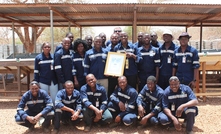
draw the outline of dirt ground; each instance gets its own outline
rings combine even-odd
[[[200,102],[198,106],[199,110],[199,114],[196,118],[195,123],[193,130],[196,134],[220,134],[221,132],[221,120],[220,122],[221,114],[221,97],[208,97],[206,102]],[[0,134],[26,134],[27,132],[26,133],[27,128],[21,126],[16,124],[14,120],[14,116],[16,112],[16,109],[18,102],[17,100],[0,100],[0,111],[1,115],[0,120]],[[177,134],[184,133],[184,128],[182,131],[170,130],[166,130],[163,126],[148,127],[147,128],[138,130],[137,127],[131,127],[119,126],[115,128],[101,127],[103,128],[96,127],[92,127],[90,134],[103,134],[107,133],[114,134],[125,134],[123,133],[132,134]],[[83,131],[83,124],[79,124],[77,128],[76,127],[68,126],[61,126],[60,133],[61,134],[68,134],[73,133],[82,134],[86,132]],[[42,129],[37,125],[35,126],[36,130],[32,133],[39,134],[39,133],[43,134]]]

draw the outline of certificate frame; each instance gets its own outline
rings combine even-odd
[[[104,75],[111,76],[122,76],[124,72],[125,62],[126,58],[126,54],[125,53],[109,52],[108,51],[107,60],[105,66],[105,68]]]

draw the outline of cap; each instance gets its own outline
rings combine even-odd
[[[182,32],[179,37],[178,40],[182,37],[187,37],[189,40],[191,37],[193,36],[191,36],[186,32]]]
[[[172,36],[173,36],[171,31],[167,29],[167,31],[166,29],[163,33],[164,36],[164,34],[168,34]]]
[[[149,76],[147,79],[147,81],[151,81],[156,82],[156,77],[153,76]]]

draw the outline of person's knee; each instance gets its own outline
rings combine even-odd
[[[163,125],[167,125],[170,124],[170,121],[167,116],[163,113],[159,113],[158,118],[159,123]]]
[[[150,119],[150,123],[154,125],[157,125],[159,122],[157,118],[155,117],[151,117]]]
[[[25,122],[17,113],[15,116],[15,121],[17,124],[21,124],[25,123]]]

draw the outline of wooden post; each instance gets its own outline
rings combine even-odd
[[[132,35],[132,41],[133,43],[136,42],[137,26],[137,11],[136,13],[137,9],[135,5],[134,7],[134,17],[133,15],[134,19],[133,22]]]
[[[206,62],[202,62],[202,93],[206,93]],[[203,96],[203,100],[205,103],[206,99],[206,96]]]
[[[19,66],[17,66],[17,77],[18,91],[18,96],[21,96],[21,76],[20,78],[21,72],[21,67]]]

